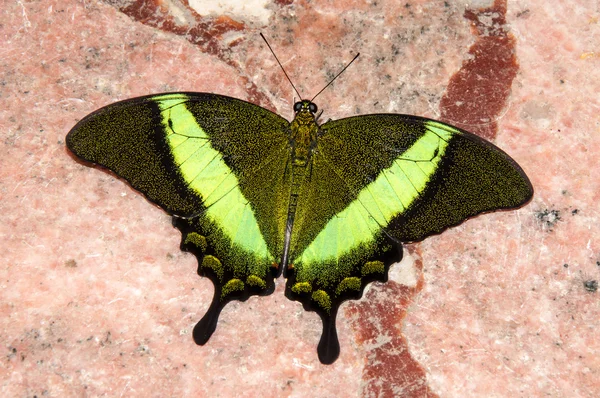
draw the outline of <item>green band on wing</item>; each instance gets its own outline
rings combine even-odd
[[[203,198],[203,205],[207,208],[205,215],[222,229],[223,233],[228,236],[232,244],[261,258],[273,258],[260,231],[252,208],[240,190],[236,176],[223,160],[222,154],[213,148],[210,142],[210,138],[197,122],[192,113],[187,109],[186,104],[189,98],[183,94],[158,96],[154,98],[162,112],[163,119],[162,123],[167,133],[167,141],[180,172],[190,188],[197,192]]]
[[[353,249],[372,242],[377,233],[397,215],[402,213],[419,197],[434,174],[453,134],[460,134],[460,132],[445,125],[427,120],[425,124],[425,133],[409,148],[397,158],[389,168],[383,170],[375,180],[361,190],[356,200],[331,219],[308,247],[294,260],[294,264],[308,265],[334,261]]]

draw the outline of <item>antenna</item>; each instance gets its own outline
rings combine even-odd
[[[353,59],[334,77],[330,81],[327,85],[320,90],[311,100],[312,103],[316,97],[321,93],[335,81],[354,61],[359,57],[360,53],[357,53]]]
[[[302,98],[299,92],[294,85],[281,63],[277,57],[275,53],[265,37],[261,31],[260,35],[265,42],[271,52],[282,70],[287,79],[290,83],[294,90],[298,95],[301,100]],[[311,102],[328,87],[359,57],[360,53],[357,53],[351,61],[336,75],[311,99]]]
[[[290,83],[294,90],[297,94],[300,99],[302,99],[302,97],[298,91],[289,77],[287,73],[273,50],[265,37],[261,31],[260,35],[265,42],[271,52],[279,65],[281,68],[287,79]]]

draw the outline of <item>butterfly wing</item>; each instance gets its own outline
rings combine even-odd
[[[277,265],[281,258],[288,200],[284,194],[289,192],[289,178],[286,172],[289,149],[287,132],[289,124],[285,119],[261,107],[229,97],[202,93],[170,93],[136,98],[109,105],[91,114],[78,123],[67,135],[67,146],[77,157],[108,168],[174,217],[174,224],[182,233],[182,249],[196,254],[199,263],[198,274],[210,277],[215,285],[215,296],[210,309],[194,330],[195,342],[204,344],[215,329],[218,316],[224,305],[232,299],[244,300],[253,294],[270,294],[274,288],[273,278],[278,274]]]
[[[492,144],[468,132],[436,121],[411,116],[386,114],[359,116],[328,122],[321,126],[308,181],[303,187],[296,213],[286,296],[301,301],[306,309],[318,311],[324,321],[324,332],[318,349],[321,362],[331,363],[340,352],[335,330],[335,316],[340,303],[347,299],[360,297],[366,284],[374,280],[386,281],[388,267],[402,257],[401,242],[414,242],[442,231],[482,212],[520,207],[532,197],[533,189],[525,173],[508,155]]]

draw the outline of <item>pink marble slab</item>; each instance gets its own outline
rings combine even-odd
[[[136,1],[112,2],[53,0],[41,2],[5,1],[0,9],[0,242],[0,337],[5,351],[0,366],[0,396],[45,396],[398,397],[450,396],[455,397],[596,397],[600,389],[600,295],[594,282],[600,280],[599,192],[600,106],[600,9],[596,0],[507,2],[286,1],[233,3],[209,11],[202,2]],[[169,217],[113,175],[77,163],[64,147],[64,136],[86,114],[108,103],[138,95],[176,90],[213,92],[246,99],[291,118],[295,95],[257,33],[264,32],[302,95],[310,98],[358,51],[361,58],[316,100],[325,120],[372,112],[409,113],[448,121],[491,139],[515,158],[528,174],[537,192],[532,202],[521,210],[483,215],[418,244],[408,245],[403,262],[392,267],[389,283],[372,285],[362,300],[344,304],[337,319],[342,355],[332,366],[321,365],[315,352],[321,329],[320,319],[284,297],[282,279],[273,295],[226,306],[213,338],[203,347],[194,345],[190,332],[213,298],[211,282],[197,276],[195,258],[179,251],[180,233],[171,227]]]

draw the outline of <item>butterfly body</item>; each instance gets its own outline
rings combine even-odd
[[[496,146],[463,130],[435,121],[408,115],[386,114],[355,116],[318,125],[315,116],[317,108],[310,100],[294,104],[295,117],[291,122],[259,106],[229,97],[206,93],[169,93],[136,98],[108,105],[82,119],[67,136],[67,146],[78,157],[110,169],[174,217],[172,222],[182,233],[181,248],[198,257],[198,274],[209,277],[215,285],[214,299],[204,318],[194,327],[194,340],[203,345],[215,330],[220,311],[230,300],[245,300],[252,295],[267,295],[274,291],[274,279],[283,273],[287,280],[285,295],[322,316],[324,330],[318,350],[321,362],[332,363],[340,353],[334,324],[338,307],[346,299],[359,298],[368,282],[387,280],[388,267],[402,258],[402,242],[416,242],[483,212],[519,207],[528,201],[533,193],[531,184],[519,166]]]
[[[307,175],[310,173],[310,162],[312,153],[316,145],[318,128],[314,114],[316,110],[316,106],[309,101],[302,101],[295,104],[294,108],[296,115],[290,125],[289,132],[290,136],[289,140],[291,149],[290,154],[290,160],[286,168],[291,167],[291,177],[289,203],[285,233],[285,238],[281,265],[287,268],[289,257],[288,257],[292,235],[294,218],[296,211],[299,196]]]

